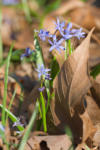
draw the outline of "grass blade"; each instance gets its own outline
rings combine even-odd
[[[16,122],[18,122],[18,120],[16,116],[11,113],[8,109],[4,108],[6,113],[7,113],[9,118],[10,118],[13,123]],[[20,131],[24,131],[24,127],[22,126],[17,126],[18,130]],[[0,108],[3,109],[3,105],[1,104],[0,103]]]
[[[27,141],[32,128],[37,115],[39,107],[39,104],[37,100],[35,108],[29,123],[25,133],[23,137],[18,150],[24,150],[25,145]]]
[[[11,56],[13,47],[13,43],[10,48],[9,54],[8,55],[6,67],[5,72],[4,85],[4,92],[3,103],[2,114],[1,118],[2,116],[2,124],[5,126],[6,121],[5,114],[6,103],[7,97],[7,90],[8,78],[8,74],[10,63]]]
[[[2,38],[1,32],[2,26],[2,6],[0,4],[0,65],[2,63],[3,57],[3,51]]]
[[[15,88],[14,92],[10,101],[10,103],[8,107],[8,111],[10,111],[13,101],[15,97],[17,88]],[[8,114],[7,112],[6,121],[8,120]]]
[[[22,6],[25,14],[28,21],[31,22],[32,20],[31,19],[30,10],[28,6],[27,0],[22,0]]]

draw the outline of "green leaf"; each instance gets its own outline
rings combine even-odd
[[[23,52],[24,54],[24,50],[14,50],[16,51],[12,52],[11,61],[20,61],[20,57]]]
[[[82,0],[80,1],[87,2],[87,0],[86,0]]]
[[[55,56],[52,60],[51,65],[51,76],[52,80],[50,80],[50,85],[53,86],[53,81],[60,70],[58,62],[57,63],[56,58]]]
[[[34,42],[36,53],[35,52],[36,64],[37,68],[38,66],[39,65],[44,64],[43,53],[42,55],[42,50],[39,43],[38,38],[36,33],[35,32],[34,38]],[[50,94],[49,92],[50,84],[49,86],[49,81],[47,80],[45,80],[45,85],[47,93],[48,99]],[[44,65],[44,66],[45,66],[46,65]]]
[[[60,6],[61,2],[61,0],[57,0],[52,3],[46,6],[44,13],[45,14],[51,13],[50,12],[55,10]]]
[[[100,75],[100,64],[95,67],[93,69],[90,74],[92,77],[93,75],[94,80],[99,73]]]
[[[47,0],[37,0],[38,4],[41,6],[45,5],[45,4]]]
[[[72,142],[73,140],[73,135],[71,130],[69,126],[67,126],[65,130],[66,133],[69,137]]]
[[[42,50],[38,41],[38,38],[36,32],[34,35],[34,44],[36,52],[35,54],[35,58],[37,67],[38,67],[38,65],[44,64],[43,56],[42,51]]]

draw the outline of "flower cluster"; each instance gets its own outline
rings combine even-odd
[[[49,31],[44,30],[40,29],[42,30],[38,31],[38,35],[41,40],[45,41],[47,37],[51,38],[52,39],[48,39],[48,41],[51,46],[49,51],[51,51],[55,49],[60,52],[61,49],[64,50],[66,49],[62,46],[62,42],[65,40],[68,40],[72,38],[73,37],[75,37],[79,39],[80,41],[80,38],[84,38],[85,36],[85,32],[82,32],[82,28],[78,29],[72,29],[72,23],[68,23],[67,26],[68,27],[65,27],[65,23],[64,21],[60,22],[59,18],[57,18],[57,22],[54,22],[55,26],[56,26],[55,29],[57,32],[58,30],[61,36],[61,39],[59,40],[57,39],[56,34],[52,35],[49,34]]]
[[[72,27],[72,23],[69,22],[67,25],[68,26],[65,26],[65,22],[63,20],[61,23],[58,17],[56,22],[54,22],[55,26],[55,32],[52,36],[49,31],[42,29],[40,29],[40,31],[35,30],[36,33],[37,31],[39,38],[43,41],[49,40],[48,41],[51,46],[49,50],[50,52],[54,50],[55,49],[57,49],[58,52],[61,52],[61,50],[65,50],[65,49],[62,45],[63,42],[68,40],[72,38],[73,37],[79,38],[77,39],[84,38],[85,36],[85,32],[82,32],[82,28],[78,29],[73,29]],[[38,74],[39,81],[40,79],[42,83],[43,82],[46,80],[51,80],[50,75],[48,72],[52,70],[51,69],[47,69],[43,66],[45,65],[43,64],[40,65],[39,64],[36,70],[38,73]],[[26,48],[26,49],[25,53],[21,55],[21,59],[23,59],[25,57],[29,57],[32,53],[35,50],[31,51],[30,48]],[[57,39],[56,33],[58,30],[61,36],[61,38],[59,39]],[[44,90],[46,88],[42,85],[39,89],[40,92]]]

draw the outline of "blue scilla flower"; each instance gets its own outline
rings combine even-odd
[[[29,47],[27,49],[26,47],[25,53],[21,55],[21,60],[25,57],[29,57],[32,53],[34,50],[32,52]]]
[[[50,50],[48,51],[51,51],[55,49],[57,49],[60,53],[60,49],[65,50],[65,48],[61,45],[63,41],[63,39],[59,39],[61,40],[57,41],[56,35],[51,36],[53,37],[53,42],[50,40],[47,41],[51,44]]]
[[[41,29],[39,30],[41,31],[35,31],[38,32],[38,35],[42,41],[45,41],[47,37],[50,37],[49,31],[48,31]]]
[[[57,22],[54,22],[54,23],[56,26],[56,30],[60,31],[60,32],[64,31],[65,22],[63,21],[64,22],[60,22],[59,18],[57,18]]]
[[[53,78],[50,78],[50,74],[48,74],[47,76],[46,74],[45,80],[51,80]]]
[[[72,29],[72,31],[71,31],[75,37],[77,37],[80,41],[80,38],[84,38],[85,36],[85,32],[82,32],[82,28],[78,29]]]
[[[19,3],[19,0],[2,0],[2,3],[5,5],[15,5]]]
[[[37,66],[39,67],[35,70],[38,72],[38,77],[40,80],[43,76],[45,78],[49,76],[47,75],[51,75],[47,73],[52,70],[50,69],[45,69],[44,65],[42,64]]]
[[[73,35],[71,31],[72,27],[72,23],[68,23],[67,26],[66,30],[65,28],[63,33],[61,30],[60,33],[62,36],[64,40],[67,40],[73,37]]]
[[[15,123],[14,121],[13,127],[22,126],[23,126],[25,125],[20,122],[20,118],[18,118],[18,119]]]
[[[44,86],[40,88],[37,89],[41,92],[44,91],[45,87]]]

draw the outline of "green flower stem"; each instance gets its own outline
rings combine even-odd
[[[5,111],[8,115],[8,116],[11,120],[13,123],[18,121],[17,117],[14,115],[7,109],[3,107],[3,106],[4,105],[0,104],[0,108],[3,109],[4,108],[5,109]],[[19,131],[24,131],[24,127],[19,125],[18,127],[17,125],[17,127]]]
[[[42,115],[41,106],[39,100],[37,98],[37,100],[39,103],[39,110],[40,116],[42,119]]]
[[[13,47],[13,43],[10,48],[10,50],[8,55],[6,67],[5,72],[4,85],[4,92],[3,103],[2,114],[1,118],[3,126],[5,126],[6,122],[5,113],[6,104],[7,96],[7,90],[8,78],[8,74],[10,63],[11,56]]]
[[[66,40],[65,43],[65,60],[67,60],[68,54],[68,49],[67,48],[68,44],[68,40]]]
[[[70,40],[66,40],[65,43],[65,60],[67,60],[68,56],[69,53],[69,57],[72,53],[71,40],[69,39]],[[68,54],[68,50],[69,48],[69,52]]]
[[[25,133],[19,146],[19,149],[17,150],[24,150],[25,146],[25,144],[26,144],[30,133],[32,128],[37,115],[39,107],[39,104],[37,100],[35,108],[29,123]]]
[[[72,52],[71,41],[69,38],[68,42],[69,54],[70,56]]]
[[[42,116],[43,124],[44,132],[47,132],[46,117],[46,113],[45,102],[44,96],[43,98],[43,94],[44,93],[40,92],[40,98],[42,109]]]

